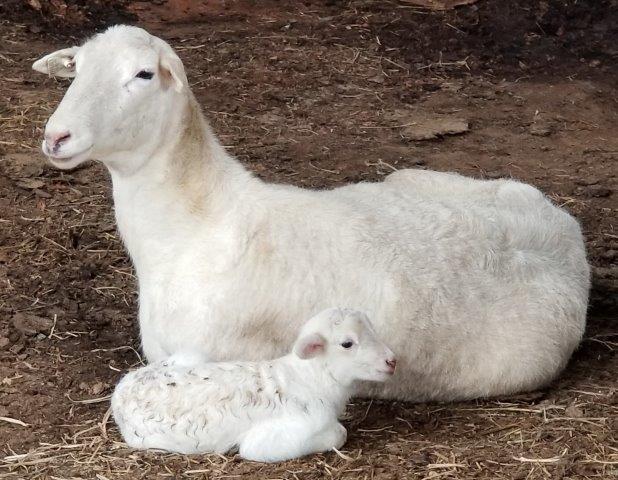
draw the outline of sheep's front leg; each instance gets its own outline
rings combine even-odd
[[[142,332],[142,350],[146,359],[147,363],[153,363],[164,360],[169,357],[169,353],[165,350],[155,337],[151,335],[146,335]]]
[[[246,435],[240,444],[239,452],[242,457],[248,460],[263,462],[278,462],[300,457],[314,453],[322,452],[341,447],[345,443],[347,436],[346,430],[340,423],[336,422],[316,426],[314,418],[302,416],[263,422],[253,427]]]
[[[178,366],[191,367],[202,364],[202,365],[211,361],[211,359],[203,352],[192,350],[182,352],[178,352],[171,355],[166,359],[166,363]]]

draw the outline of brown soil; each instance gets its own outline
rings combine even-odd
[[[587,336],[564,374],[546,390],[514,397],[444,405],[355,401],[345,422],[350,434],[342,455],[331,453],[265,467],[231,457],[167,455],[128,451],[107,415],[107,396],[124,370],[139,363],[135,278],[114,226],[108,175],[99,164],[64,174],[45,164],[39,151],[41,129],[68,84],[31,73],[30,63],[44,53],[76,41],[93,32],[54,20],[40,22],[37,14],[15,7],[13,21],[0,21],[0,417],[0,478],[229,478],[417,478],[438,479],[611,478],[618,475],[618,361],[616,356],[618,297],[618,152],[616,84],[616,1],[507,2],[487,1],[445,13],[431,13],[402,2],[201,2],[177,1],[131,3],[128,8],[147,28],[170,41],[185,61],[193,89],[224,144],[250,169],[264,179],[316,188],[380,178],[397,168],[411,167],[455,171],[482,178],[513,177],[535,184],[581,220],[594,270],[594,285]],[[429,125],[438,138],[421,140],[427,131],[410,130],[410,124]],[[440,135],[441,127],[463,130],[467,120],[469,130],[456,135]]]

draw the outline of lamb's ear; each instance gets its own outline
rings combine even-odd
[[[75,66],[74,57],[80,47],[71,47],[56,51],[41,58],[33,63],[32,67],[34,70],[50,76],[70,78],[75,77]]]
[[[162,52],[159,62],[160,76],[161,74],[162,81],[165,86],[173,86],[177,92],[181,92],[183,88],[188,87],[188,82],[182,62],[178,56],[171,50]]]
[[[297,340],[294,346],[293,351],[300,359],[307,359],[312,358],[324,352],[326,340],[323,336],[317,333],[313,333],[302,337]]]

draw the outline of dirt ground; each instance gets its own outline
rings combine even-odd
[[[63,25],[62,18],[41,18],[15,10],[11,20],[0,20],[0,452],[0,479],[140,479],[144,478],[355,479],[561,479],[618,477],[618,198],[617,5],[615,1],[484,1],[449,12],[428,12],[404,2],[369,1],[279,2],[175,2],[126,2],[130,11],[104,18],[128,18],[169,40],[184,60],[193,89],[225,146],[262,179],[317,188],[381,178],[395,169],[407,167],[454,171],[481,178],[515,177],[535,185],[582,221],[594,275],[587,336],[563,375],[545,390],[513,397],[452,404],[415,404],[354,401],[345,420],[350,437],[341,454],[329,453],[270,466],[245,462],[231,456],[182,456],[129,450],[108,415],[108,397],[122,373],[140,362],[136,321],[135,277],[114,225],[108,173],[96,163],[69,173],[50,168],[39,153],[42,128],[68,84],[32,73],[30,63],[45,52],[81,41],[95,25]]]

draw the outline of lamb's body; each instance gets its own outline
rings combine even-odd
[[[90,153],[105,162],[112,174],[117,223],[137,270],[140,292],[140,324],[144,351],[151,362],[177,352],[200,351],[213,360],[273,358],[288,350],[301,320],[330,305],[348,306],[370,312],[379,333],[400,357],[401,377],[375,394],[411,400],[450,400],[502,394],[542,387],[559,373],[580,341],[584,329],[590,276],[580,228],[575,220],[532,187],[508,180],[482,181],[444,173],[413,170],[396,171],[381,183],[352,185],[328,191],[314,191],[263,183],[249,174],[223,150],[209,130],[177,64],[171,71],[179,86],[178,93],[170,88],[150,91],[138,106],[150,109],[148,131],[138,131],[114,151],[106,136],[97,138],[106,148],[96,146],[58,166],[79,164]],[[126,63],[152,53],[154,39],[136,28],[114,28],[82,47],[83,90],[90,95],[88,75],[107,75],[87,56],[100,55],[103,65],[122,61],[108,53],[122,47]],[[48,124],[50,132],[83,128],[73,122],[79,75],[72,84],[72,103],[65,99]],[[171,64],[166,43],[159,54]],[[145,122],[125,124],[128,131]],[[132,138],[148,138],[141,144]]]
[[[179,354],[129,373],[120,381],[112,397],[112,412],[125,440],[132,447],[161,449],[188,454],[213,452],[224,453],[237,448],[243,458],[262,461],[279,461],[341,447],[346,439],[346,429],[337,421],[353,391],[352,384],[357,380],[384,381],[394,373],[396,360],[389,348],[380,341],[366,316],[359,312],[334,308],[322,311],[303,326],[290,354],[274,360],[258,362],[229,362],[207,363],[193,355]]]
[[[308,432],[304,439],[307,444],[310,429],[330,434],[330,444],[316,449],[306,444],[306,451],[294,452],[289,458],[341,446],[346,440],[345,430],[338,422],[337,415],[343,410],[347,396],[337,387],[333,391],[330,378],[308,377],[306,367],[290,356],[268,362],[256,363],[186,363],[179,354],[163,362],[157,362],[126,375],[117,387],[112,400],[114,417],[127,444],[135,448],[153,448],[188,454],[214,452],[222,454],[240,448],[244,457],[258,460],[281,460],[273,457],[257,458],[248,452],[271,447],[276,448],[272,441],[280,432],[274,433],[272,422],[289,421],[290,437],[286,443],[277,437],[278,448],[284,449],[295,441],[293,427],[299,421]],[[334,398],[329,398],[324,392],[335,391]]]

